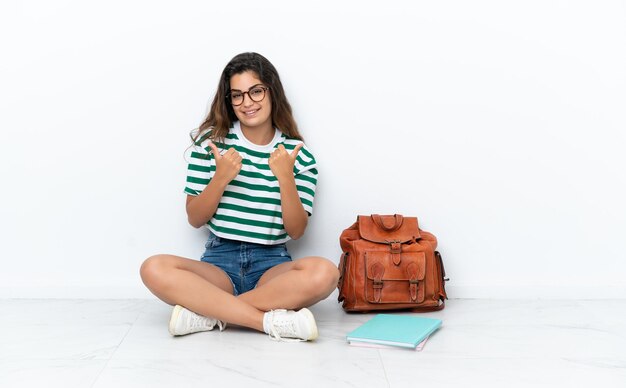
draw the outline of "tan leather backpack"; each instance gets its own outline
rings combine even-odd
[[[398,215],[359,215],[356,223],[343,231],[340,237],[340,244],[343,252],[339,263],[340,279],[338,283],[339,294],[338,299],[344,310],[351,312],[356,311],[364,312],[378,310],[411,309],[415,311],[430,311],[443,309],[447,298],[445,290],[445,272],[441,256],[436,250],[437,242],[435,235],[419,229],[417,218]]]

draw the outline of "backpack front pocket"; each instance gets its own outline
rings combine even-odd
[[[371,303],[420,303],[424,301],[424,281],[426,270],[426,258],[424,252],[402,252],[398,261],[398,255],[387,251],[366,251],[365,256],[365,290],[366,300]]]

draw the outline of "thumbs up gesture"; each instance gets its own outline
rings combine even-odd
[[[214,155],[216,166],[216,170],[214,178],[223,182],[226,184],[230,183],[238,174],[242,166],[242,157],[234,148],[230,148],[222,154],[220,154],[219,150],[214,143],[210,142],[209,145]]]
[[[293,177],[293,170],[297,156],[304,143],[299,143],[290,154],[286,149],[283,144],[279,144],[277,148],[271,153],[269,160],[269,166],[272,172],[277,178],[279,182],[287,178]]]

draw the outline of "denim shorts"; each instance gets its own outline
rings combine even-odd
[[[292,261],[292,259],[286,248],[286,244],[266,245],[227,239],[219,237],[209,231],[209,238],[205,245],[206,250],[202,256],[201,261],[212,264],[226,272],[230,279],[233,286],[234,295],[238,295],[249,291],[255,288],[261,276],[269,269],[281,263]]]

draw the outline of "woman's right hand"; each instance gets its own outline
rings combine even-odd
[[[216,171],[213,179],[216,180],[221,181],[226,185],[232,181],[238,174],[242,166],[242,157],[234,148],[230,148],[222,155],[217,147],[214,143],[210,142],[209,145],[213,153],[216,165]]]

